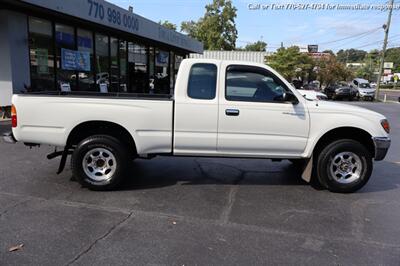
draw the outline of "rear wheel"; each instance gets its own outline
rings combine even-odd
[[[128,165],[129,154],[121,142],[117,139],[113,137],[104,135],[95,135],[87,138],[80,142],[73,153],[71,162],[73,174],[76,179],[82,186],[87,187],[92,190],[110,190],[116,188],[121,183]]]
[[[316,168],[318,180],[322,185],[332,192],[345,193],[355,192],[364,186],[368,181],[371,175],[373,167],[371,153],[359,142],[352,140],[338,140],[325,147],[318,156]]]

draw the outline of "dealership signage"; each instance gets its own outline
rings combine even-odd
[[[394,63],[392,62],[385,62],[384,64],[384,68],[387,69],[393,69]]]
[[[308,45],[308,52],[311,53],[318,53],[318,49],[319,49],[318,45]]]
[[[119,30],[127,32],[146,38],[184,49],[192,52],[201,53],[203,52],[203,44],[185,35],[166,28],[152,21],[103,0],[40,0],[21,0],[24,2],[65,14],[96,23]]]

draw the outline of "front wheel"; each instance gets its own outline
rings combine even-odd
[[[317,161],[316,169],[319,182],[330,191],[340,193],[351,193],[361,189],[368,181],[373,171],[372,157],[371,153],[360,143],[354,140],[338,140],[325,147],[319,155]]]
[[[80,142],[73,153],[71,162],[73,175],[82,186],[87,187],[92,190],[110,190],[116,188],[121,183],[128,165],[128,161],[129,155],[126,149],[119,140],[110,136],[102,135],[96,135],[87,138]]]

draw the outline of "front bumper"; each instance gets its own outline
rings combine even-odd
[[[3,140],[7,143],[15,144],[17,142],[12,132],[7,132],[3,134]]]
[[[379,161],[383,160],[386,156],[388,151],[391,144],[391,139],[388,137],[374,137],[373,140],[375,147],[375,161]]]
[[[369,93],[361,94],[362,93],[359,94],[361,98],[374,98],[375,96],[375,94],[373,93]]]

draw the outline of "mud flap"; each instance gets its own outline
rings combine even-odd
[[[67,158],[67,156],[72,154],[73,150],[71,150],[69,146],[66,146],[63,151],[57,151],[57,149],[52,153],[47,155],[47,158],[50,160],[55,158],[61,156],[60,164],[57,173],[57,175],[61,173],[64,170]]]
[[[302,179],[307,182],[309,183],[311,180],[313,164],[313,157],[312,157],[308,159],[307,159],[305,168],[304,169],[302,175]]]

